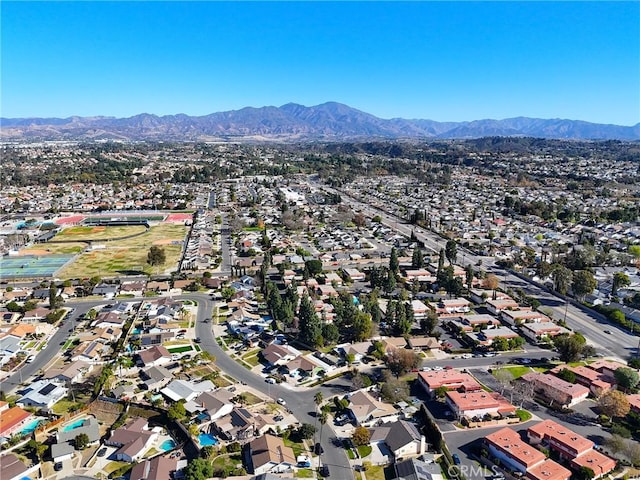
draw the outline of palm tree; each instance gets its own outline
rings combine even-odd
[[[321,391],[318,391],[314,396],[314,402],[316,407],[315,418],[315,428],[314,432],[317,431],[317,424],[319,415],[319,411],[318,408],[322,403],[323,399],[323,395]]]
[[[322,438],[323,428],[326,423],[327,423],[328,415],[326,411],[322,411],[319,418],[321,426],[320,429],[319,442],[317,443],[321,444]],[[321,454],[322,450],[318,448],[317,452],[319,457],[319,463],[321,467]],[[315,449],[315,444],[314,447]]]

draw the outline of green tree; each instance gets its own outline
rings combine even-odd
[[[49,447],[45,444],[32,439],[27,442],[26,446],[38,460],[42,461],[44,455],[48,448]]]
[[[210,445],[209,445],[202,447],[202,448],[200,452],[202,458],[207,459],[212,459],[216,454],[217,453],[216,448]]]
[[[320,260],[313,259],[315,260],[309,260],[305,261],[305,266],[308,270],[309,274],[313,277],[314,277],[323,272],[322,263]]]
[[[420,319],[420,327],[425,335],[431,335],[438,324],[438,316],[436,312],[432,310],[429,310],[428,314]]]
[[[422,252],[420,248],[419,247],[415,247],[412,256],[412,267],[418,269],[423,267],[424,265],[424,260]]]
[[[578,299],[583,300],[585,296],[591,293],[597,286],[597,282],[594,276],[590,271],[586,270],[581,270],[573,273],[572,290],[574,294]]]
[[[572,283],[573,273],[567,268],[559,264],[555,264],[553,268],[552,274],[552,278],[554,283],[554,288],[559,294],[565,295]]]
[[[468,264],[465,268],[465,276],[466,286],[469,291],[471,290],[475,273],[472,265]]]
[[[509,339],[508,339],[504,337],[498,337],[492,340],[491,346],[494,350],[499,351],[507,351],[510,349],[509,346]]]
[[[630,280],[627,274],[623,272],[616,272],[613,276],[612,288],[611,295],[613,296],[617,295],[618,289],[623,288],[630,285]]]
[[[619,386],[626,390],[631,390],[635,388],[638,384],[640,382],[640,378],[638,372],[628,367],[621,367],[614,372],[614,376],[618,385]]]
[[[576,377],[575,373],[570,370],[566,368],[564,368],[558,372],[557,375],[560,378],[568,382],[573,384],[576,383]]]
[[[305,293],[301,300],[298,315],[299,322],[298,327],[299,331],[298,336],[301,342],[311,347],[316,347],[321,336],[321,325],[320,320],[308,295]]]
[[[163,265],[166,261],[166,255],[164,249],[155,245],[150,247],[147,256],[147,263],[152,266]]]
[[[576,362],[581,358],[586,343],[584,337],[577,334],[569,335],[571,334],[563,334],[554,337],[553,342],[556,349],[558,351],[560,360],[566,362]]]
[[[399,263],[397,251],[394,246],[392,247],[390,255],[389,265],[389,269],[392,274],[398,274],[399,270]]]
[[[186,480],[204,480],[213,477],[213,468],[212,463],[208,460],[201,458],[195,458],[197,459],[190,460],[184,468],[183,471]]]
[[[77,451],[78,450],[83,450],[88,446],[89,442],[89,438],[87,434],[86,433],[82,433],[77,435],[74,439],[74,445]]]
[[[311,439],[314,435],[316,431],[316,427],[308,423],[303,423],[297,430],[297,434],[300,439],[305,440]]]
[[[457,244],[455,240],[449,240],[446,242],[445,249],[445,255],[450,265],[456,263],[457,257]]]
[[[169,407],[167,411],[167,415],[169,419],[175,421],[179,421],[186,417],[186,410],[183,402],[179,401],[174,403]]]
[[[338,328],[335,324],[331,323],[322,323],[322,336],[325,345],[332,345],[336,344],[340,337],[340,332]]]
[[[352,323],[353,332],[354,340],[359,342],[368,339],[371,335],[373,326],[372,324],[371,315],[359,310],[357,310]]]

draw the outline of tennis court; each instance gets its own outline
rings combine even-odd
[[[30,256],[4,257],[0,258],[0,278],[4,279],[25,278],[41,278],[52,277],[62,267],[74,257],[74,255],[48,255],[44,256]]]

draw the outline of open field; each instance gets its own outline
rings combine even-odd
[[[105,243],[106,248],[83,253],[73,262],[58,273],[59,278],[71,278],[116,275],[137,271],[141,271],[147,274],[160,273],[175,268],[182,252],[182,243],[187,232],[187,227],[179,224],[169,224],[163,223],[151,228],[141,235],[132,238]],[[151,245],[168,239],[172,244],[163,245],[166,256],[166,261],[164,265],[157,267],[152,267],[146,263],[147,254]],[[108,227],[115,229],[130,229],[134,228],[144,230],[144,227]],[[95,228],[93,227],[79,227],[83,228]],[[128,232],[133,233],[132,229]]]
[[[72,243],[48,243],[44,244],[39,248],[43,251],[42,255],[47,254],[76,254],[82,252],[87,246],[87,244],[82,242],[76,242]]]
[[[146,228],[140,225],[132,226],[75,226],[67,228],[58,233],[54,238],[58,240],[107,240],[144,232]]]

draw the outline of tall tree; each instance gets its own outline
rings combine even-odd
[[[583,300],[585,296],[591,293],[597,286],[597,282],[594,276],[590,271],[586,270],[580,270],[573,273],[572,290],[574,294],[578,299]]]
[[[451,239],[446,242],[445,249],[445,253],[446,257],[449,262],[450,265],[456,263],[457,257],[457,244],[455,240]]]
[[[442,279],[443,274],[444,276],[445,254],[445,250],[440,248],[438,263],[436,275],[437,281],[439,283],[441,283]]]
[[[392,247],[390,255],[389,264],[389,269],[394,275],[399,273],[399,263],[397,251],[394,246]]]
[[[567,334],[555,336],[553,342],[559,354],[560,360],[566,362],[574,362],[580,360],[586,343],[583,336],[576,334],[571,335]]]
[[[472,265],[468,264],[465,268],[465,278],[466,284],[468,291],[470,291],[473,283],[474,275],[475,273]]]
[[[611,295],[616,297],[618,289],[623,288],[630,285],[630,280],[628,275],[623,272],[616,272],[613,276]]]
[[[424,260],[422,252],[420,248],[416,246],[413,251],[412,258],[412,267],[418,269],[423,267],[424,265]]]
[[[315,308],[308,295],[305,293],[301,300],[298,314],[299,324],[298,323],[299,333],[298,335],[301,342],[311,347],[316,347],[321,336],[321,323],[315,311]]]
[[[559,264],[555,264],[553,268],[552,274],[552,278],[554,283],[554,288],[559,294],[565,295],[567,292],[572,282],[573,274],[569,269]]]
[[[618,417],[618,418],[626,416],[630,410],[630,404],[625,394],[617,390],[610,390],[601,396],[598,400],[598,405],[601,411],[606,415],[610,417]]]

